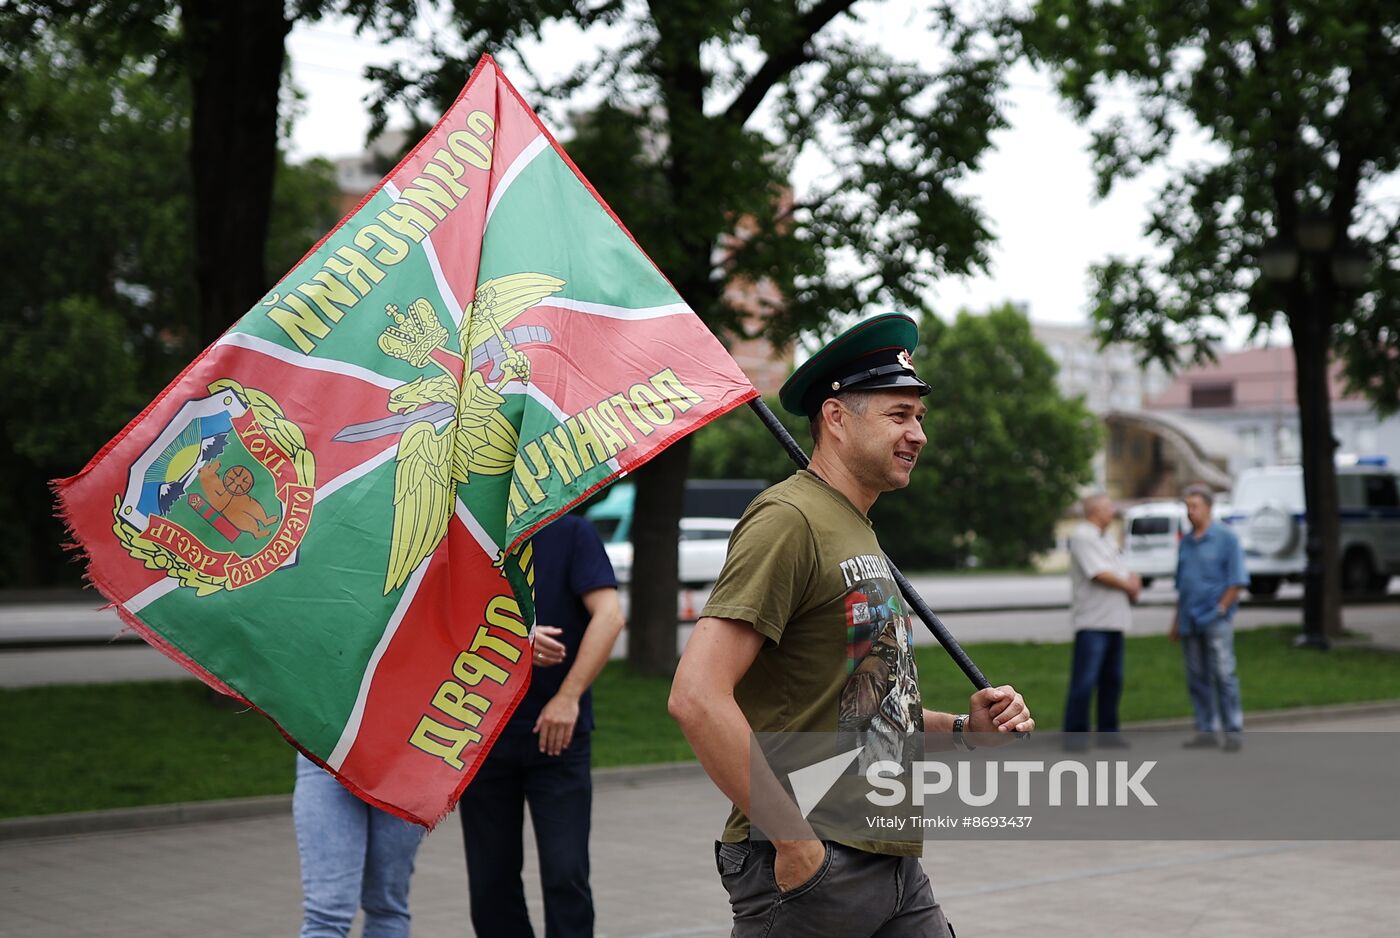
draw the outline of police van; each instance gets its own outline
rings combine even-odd
[[[1295,465],[1243,469],[1236,481],[1229,514],[1222,519],[1238,533],[1245,553],[1252,595],[1272,596],[1284,580],[1300,582],[1305,566],[1306,519],[1302,467]],[[1392,575],[1400,574],[1400,474],[1388,467],[1382,456],[1340,461],[1337,469],[1342,589],[1349,593],[1384,592]]]

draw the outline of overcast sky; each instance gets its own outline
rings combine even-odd
[[[1086,132],[1074,124],[1054,95],[1047,78],[1022,64],[1011,75],[1007,99],[1010,128],[995,135],[995,150],[963,190],[977,197],[997,237],[989,275],[948,281],[940,285],[931,299],[934,307],[945,316],[964,306],[978,311],[1007,300],[1025,304],[1034,320],[1057,323],[1086,322],[1089,266],[1114,252],[1136,257],[1151,250],[1141,233],[1150,203],[1166,172],[1162,170],[1116,188],[1106,201],[1095,201]],[[365,65],[389,63],[413,51],[354,36],[347,24],[331,22],[295,27],[289,39],[293,81],[306,95],[303,113],[294,128],[293,157],[350,155],[362,150],[369,120],[364,102],[372,87],[362,76]],[[864,23],[846,27],[867,37],[874,36],[895,56],[915,58],[931,54],[928,36],[908,3],[862,5],[871,12]],[[619,37],[558,28],[524,53],[531,67],[547,81]],[[514,83],[528,89],[529,83],[509,56],[498,57]],[[1182,160],[1206,157],[1210,151],[1198,142],[1187,142],[1180,152]]]

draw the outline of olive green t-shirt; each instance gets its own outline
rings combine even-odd
[[[910,619],[869,520],[839,492],[805,469],[762,493],[751,504],[731,535],[727,559],[702,615],[744,621],[767,639],[753,664],[735,688],[737,702],[755,733],[800,732],[849,732],[862,734],[873,757],[879,757],[880,740],[895,742],[923,730],[923,712],[910,631]],[[859,849],[890,854],[919,856],[920,843],[860,840],[848,844]],[[730,843],[748,839],[749,821],[736,807],[732,812],[721,839]]]

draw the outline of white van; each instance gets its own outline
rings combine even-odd
[[[717,579],[726,556],[729,536],[746,507],[767,485],[761,479],[722,480],[687,480],[679,533],[678,554],[679,581],[684,586],[699,586],[712,583]],[[597,528],[619,583],[630,583],[633,563],[633,546],[630,539],[635,502],[635,485],[630,481],[615,482],[606,493],[586,509],[585,515]]]
[[[1302,468],[1294,464],[1243,470],[1236,481],[1230,514],[1223,519],[1238,532],[1244,550],[1252,595],[1273,595],[1283,580],[1300,581],[1305,567],[1306,520]],[[1400,473],[1388,468],[1382,458],[1357,460],[1337,467],[1342,589],[1347,592],[1384,592],[1392,575],[1400,573]]]
[[[682,587],[698,587],[716,582],[727,555],[728,540],[738,520],[733,518],[685,518],[680,519],[678,554],[678,577]],[[630,583],[633,563],[633,546],[631,542],[614,540],[605,542],[604,546],[619,584]]]
[[[1154,500],[1134,505],[1123,512],[1123,544],[1125,561],[1128,569],[1141,577],[1144,588],[1149,587],[1155,578],[1174,578],[1180,539],[1189,526],[1184,505],[1181,500]]]

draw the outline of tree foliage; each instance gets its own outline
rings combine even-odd
[[[1085,122],[1097,121],[1093,147],[1102,190],[1165,159],[1183,131],[1205,135],[1214,153],[1175,172],[1161,191],[1147,229],[1161,249],[1159,258],[1112,258],[1097,268],[1097,319],[1102,339],[1134,341],[1147,356],[1174,366],[1184,358],[1207,358],[1225,323],[1243,316],[1261,331],[1281,320],[1293,339],[1308,525],[1305,627],[1339,634],[1339,529],[1328,372],[1332,354],[1340,354],[1353,388],[1366,392],[1383,412],[1400,407],[1400,209],[1377,193],[1400,166],[1400,126],[1393,105],[1400,97],[1400,5],[1390,0],[1237,0],[1230,2],[1143,0],[1079,3],[1068,0],[1041,0],[1019,25],[1033,53],[1056,70],[1062,93]],[[1259,275],[1266,248],[1292,250],[1301,263],[1277,285]],[[1358,290],[1345,284],[1336,260],[1364,262],[1367,276]],[[1319,225],[1336,246],[1309,246],[1305,228]],[[1109,98],[1126,94],[1134,104],[1124,109]]]
[[[780,341],[826,323],[835,312],[857,313],[881,304],[917,309],[923,291],[942,275],[982,268],[989,236],[975,202],[955,190],[957,182],[977,169],[992,132],[1004,125],[996,97],[1003,88],[1001,51],[978,47],[950,17],[930,13],[924,24],[948,52],[936,71],[892,58],[873,45],[855,41],[839,28],[851,21],[853,2],[716,3],[694,0],[649,4],[491,0],[452,4],[454,36],[430,40],[425,56],[372,71],[383,87],[374,107],[382,123],[389,103],[405,103],[431,119],[455,98],[480,53],[515,49],[553,23],[568,22],[583,29],[604,23],[629,34],[621,50],[603,49],[556,85],[541,85],[531,97],[545,112],[572,117],[569,152],[707,323],[721,334],[755,328]],[[768,280],[783,297],[761,323],[745,323],[742,308],[723,288],[734,279]],[[828,170],[795,198],[789,198],[798,159],[812,160]],[[570,102],[591,92],[603,101],[580,114]]]
[[[315,158],[296,164],[288,163],[280,153],[273,189],[271,213],[265,251],[265,267],[274,278],[279,278],[297,264],[303,257],[340,219],[339,203],[340,191],[336,180],[334,167],[327,159]]]
[[[278,121],[285,56],[284,39],[296,19],[316,19],[325,13],[325,0],[244,0],[235,4],[215,0],[18,0],[0,21],[0,42],[10,55],[60,34],[94,67],[123,68],[136,61],[179,81],[189,104],[186,120],[187,184],[193,194],[187,208],[195,220],[190,232],[196,289],[194,306],[202,345],[213,341],[264,292],[268,284],[263,258],[278,160]],[[352,9],[360,0],[346,0]]]
[[[3,100],[9,134],[0,140],[0,187],[6,192],[8,210],[0,216],[0,239],[8,259],[0,268],[0,295],[5,296],[5,315],[0,328],[0,419],[9,447],[0,482],[0,582],[39,583],[64,570],[45,485],[48,476],[76,470],[141,407],[150,388],[143,376],[172,373],[189,325],[194,283],[188,275],[188,175],[182,171],[185,134],[181,88],[156,70],[128,65],[111,70],[91,65],[73,42],[53,35],[3,59]]]
[[[1160,259],[1115,258],[1098,267],[1098,322],[1104,339],[1133,341],[1148,355],[1169,365],[1209,355],[1228,322],[1245,315],[1267,329],[1285,309],[1287,297],[1258,275],[1261,253],[1272,238],[1292,242],[1301,219],[1320,214],[1371,262],[1368,280],[1360,294],[1338,301],[1327,339],[1342,356],[1353,384],[1386,410],[1400,404],[1400,212],[1394,200],[1375,199],[1380,183],[1400,167],[1400,126],[1393,105],[1400,97],[1400,5],[1388,0],[1263,0],[1259,2],[1166,2],[1162,0],[1083,4],[1064,0],[1042,0],[1023,26],[1033,54],[1054,67],[1063,94],[1083,122],[1094,123],[1093,152],[1101,192],[1169,156],[1176,139],[1199,130],[1210,141],[1212,156],[1185,167],[1166,182],[1146,231],[1164,249]],[[1327,279],[1329,272],[1304,267],[1302,278]],[[1139,103],[1126,113],[1116,102],[1126,93]],[[1335,283],[1310,283],[1314,301]]]
[[[1092,458],[1099,444],[1100,426],[1081,401],[1064,399],[1055,383],[1056,365],[1034,336],[1023,312],[1010,305],[979,315],[963,312],[949,325],[925,314],[915,361],[918,371],[933,387],[924,427],[929,439],[907,489],[881,496],[870,513],[885,549],[900,566],[920,569],[965,567],[974,562],[995,567],[1023,567],[1053,543],[1054,524],[1082,486],[1092,480]],[[794,467],[755,416],[741,411],[698,432],[692,461],[696,476],[762,478],[774,483],[790,474]],[[795,438],[809,442],[804,419],[783,416]]]
[[[1099,423],[1080,400],[1065,400],[1055,383],[1056,364],[1032,333],[1025,313],[1013,306],[1002,306],[979,316],[963,312],[931,342],[918,369],[935,388],[929,398],[928,443],[920,460],[931,478],[927,510],[917,514],[919,525],[910,526],[896,499],[889,499],[885,530],[928,526],[950,532],[952,565],[963,566],[974,555],[983,566],[1022,567],[1052,545],[1054,524],[1082,487],[1092,480],[1092,460],[1100,441]]]
[[[760,479],[771,485],[785,478],[795,470],[795,464],[754,413],[745,407],[707,425],[695,434],[690,466],[692,479]],[[799,444],[810,450],[808,423],[804,418],[794,417],[783,410],[776,398],[766,398],[765,402]]]
[[[193,302],[192,283],[181,274],[188,266],[189,177],[181,165],[187,140],[186,105],[182,87],[147,59],[96,66],[66,36],[50,35],[14,55],[3,55],[5,123],[14,130],[0,141],[0,180],[12,209],[0,216],[0,238],[10,262],[0,267],[0,287],[10,312],[5,325],[16,330],[36,323],[45,304],[68,296],[88,296],[119,316],[134,339],[130,351],[137,369],[163,371],[171,365],[160,330],[177,324]]]
[[[0,237],[9,263],[0,266],[0,293],[6,300],[0,327],[0,421],[10,448],[0,470],[0,585],[39,585],[76,579],[77,568],[61,560],[61,529],[52,515],[46,480],[75,472],[201,349],[193,267],[188,94],[180,70],[134,44],[129,55],[113,59],[87,49],[86,33],[65,27],[47,30],[22,46],[0,43],[0,77],[5,117],[12,132],[0,140],[0,181],[10,209],[0,217]],[[267,258],[270,269],[286,270],[333,223],[334,176],[324,162],[295,167],[280,163]]]

